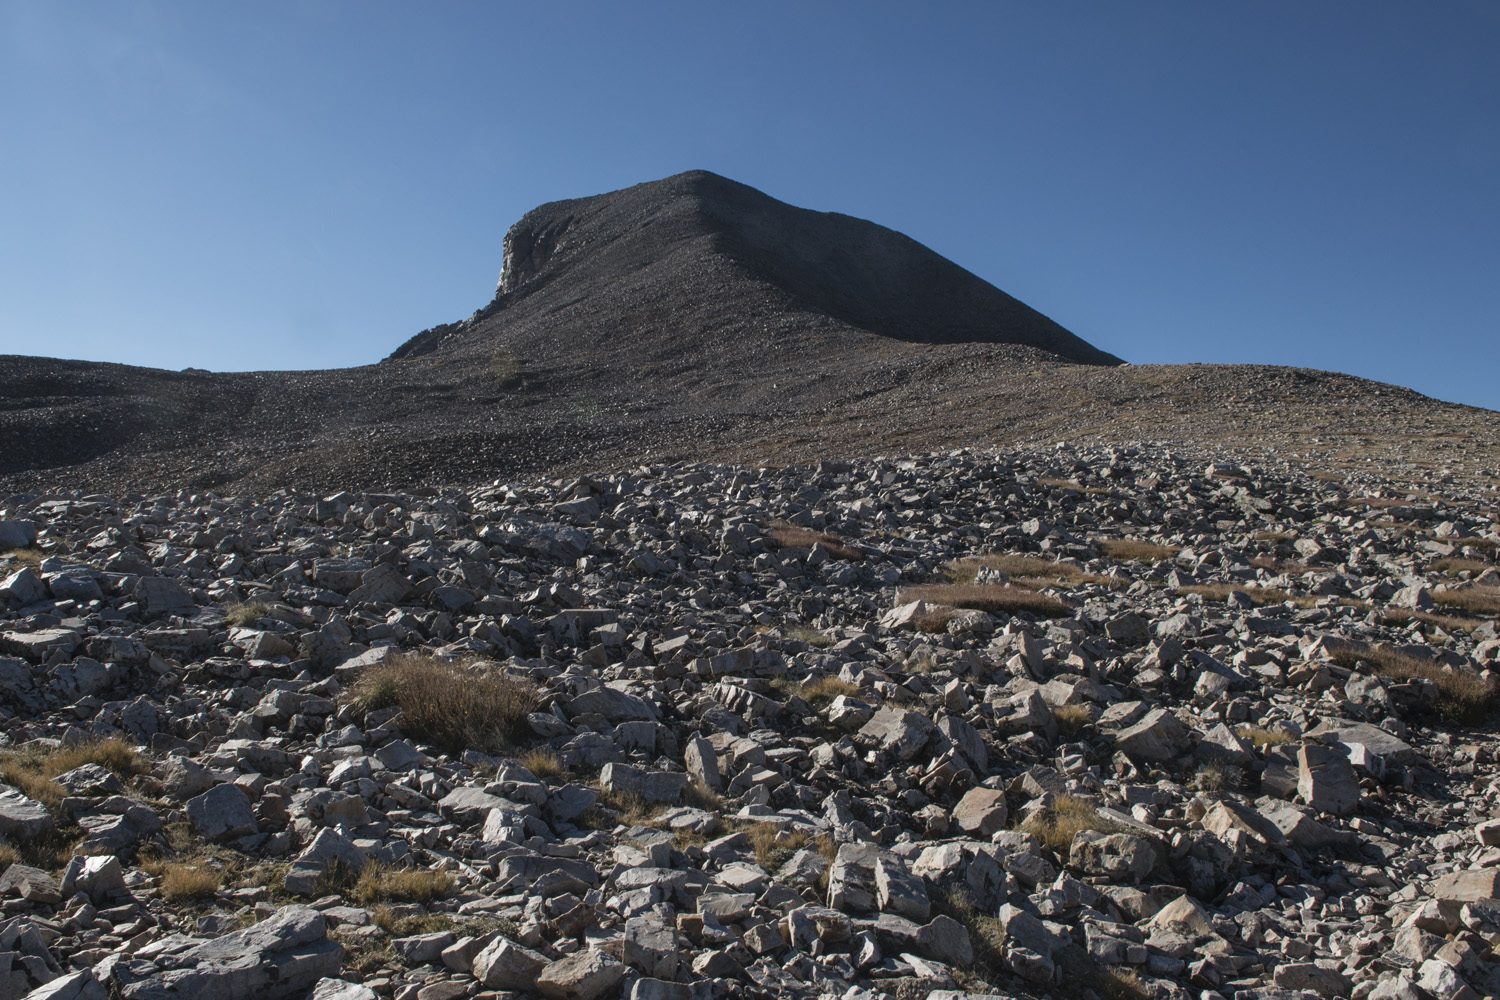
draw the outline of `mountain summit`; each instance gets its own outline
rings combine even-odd
[[[446,348],[483,347],[498,329],[528,342],[534,335],[553,340],[561,330],[585,342],[620,333],[611,317],[622,319],[635,335],[669,342],[675,349],[706,341],[747,347],[780,334],[840,328],[920,344],[987,343],[1027,346],[1081,364],[1119,364],[1119,359],[1097,349],[1042,314],[906,236],[862,219],[792,207],[739,182],[700,169],[594,197],[548,203],[526,214],[507,234],[496,297],[477,322],[423,333],[391,355],[403,359]]]
[[[1346,376],[1264,366],[1131,366],[1087,343],[1045,316],[906,236],[867,221],[793,207],[714,173],[693,171],[616,192],[539,206],[509,229],[497,293],[468,319],[422,331],[379,363],[329,371],[181,372],[34,357],[0,356],[0,493],[59,488],[92,492],[299,488],[331,491],[486,481],[532,473],[580,473],[675,461],[787,462],[1073,440],[1235,444],[1278,452],[1347,450],[1384,461],[1446,461],[1442,448],[1470,463],[1500,452],[1500,415],[1448,405]]]

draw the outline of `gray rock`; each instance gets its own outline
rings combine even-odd
[[[212,841],[229,840],[257,832],[258,825],[250,800],[246,793],[236,785],[227,783],[218,785],[187,801],[186,808],[189,819],[200,836]]]

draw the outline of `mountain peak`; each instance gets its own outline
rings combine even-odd
[[[755,336],[755,330],[825,329],[831,325],[908,343],[989,343],[1035,348],[1069,362],[1117,365],[1119,359],[1090,345],[1049,318],[907,236],[877,224],[845,215],[793,207],[749,186],[705,170],[693,170],[610,193],[544,204],[526,214],[506,233],[495,299],[471,322],[424,332],[392,355],[397,358],[471,344],[482,325],[486,338],[524,332],[545,314],[549,339],[566,326],[577,326],[585,347],[591,330],[609,324],[611,317],[631,316],[671,343],[686,335]],[[728,328],[709,323],[709,314],[724,320]]]

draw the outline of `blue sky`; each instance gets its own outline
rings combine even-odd
[[[1500,3],[1319,3],[530,3],[260,2],[252,4],[0,0],[0,351],[220,370],[327,367],[374,362],[421,328],[465,317],[492,297],[505,229],[531,207],[699,168],[715,170],[797,205],[857,215],[903,231],[1063,323],[1088,341],[1134,362],[1259,362],[1328,368],[1411,386],[1436,397],[1500,409]]]

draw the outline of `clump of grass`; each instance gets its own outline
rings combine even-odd
[[[7,558],[25,567],[36,570],[47,557],[47,553],[35,548],[19,548],[9,550],[6,554]]]
[[[652,824],[661,813],[665,811],[666,806],[650,804],[640,795],[615,791],[601,788],[600,796],[596,806],[591,808],[590,813],[598,812],[600,806],[614,814],[613,823],[628,826],[644,826]],[[601,815],[597,817],[598,825],[604,825],[610,821],[608,817]]]
[[[330,938],[346,947],[342,967],[361,976],[368,976],[383,968],[397,966],[398,960],[388,936],[376,938],[363,934],[349,933],[340,928],[330,932]]]
[[[1274,530],[1261,530],[1254,533],[1251,537],[1255,540],[1277,543],[1281,542],[1294,540],[1298,535],[1290,532]]]
[[[1382,624],[1389,626],[1406,626],[1415,621],[1439,627],[1450,632],[1470,631],[1484,624],[1482,620],[1475,618],[1462,618],[1450,615],[1442,615],[1403,608],[1385,607],[1380,612]],[[1361,602],[1345,602],[1357,606]]]
[[[1271,730],[1259,727],[1245,726],[1238,729],[1238,735],[1258,748],[1290,742],[1293,738],[1292,734],[1284,730]]]
[[[4,842],[0,842],[0,870],[1,870],[21,861],[21,854],[15,848]]]
[[[1439,716],[1463,723],[1475,723],[1483,720],[1496,693],[1494,688],[1485,680],[1471,671],[1442,666],[1386,645],[1372,647],[1366,651],[1340,650],[1332,654],[1333,662],[1351,668],[1362,662],[1381,677],[1396,681],[1422,679],[1433,683],[1439,691],[1432,708]]]
[[[1093,970],[1093,977],[1100,992],[1110,1000],[1146,1000],[1154,994],[1134,969],[1128,967],[1100,965]]]
[[[437,899],[445,898],[453,891],[454,883],[452,876],[446,872],[426,869],[394,869],[373,861],[365,867],[349,892],[349,900],[363,906],[381,903],[417,903],[425,905]]]
[[[1153,563],[1175,559],[1180,549],[1134,539],[1096,539],[1095,544],[1107,558],[1117,561],[1149,562]]]
[[[1192,786],[1199,791],[1216,792],[1231,790],[1239,787],[1242,779],[1241,769],[1225,762],[1216,760],[1206,762],[1198,767],[1193,776]]]
[[[392,939],[423,934],[438,933],[455,930],[456,922],[452,917],[446,914],[423,914],[400,917],[389,905],[380,905],[371,910],[371,923],[385,931]]]
[[[924,613],[913,618],[910,623],[913,630],[920,633],[931,634],[941,634],[946,632],[948,623],[958,616],[959,610],[951,607],[935,606]]]
[[[125,781],[150,772],[150,763],[139,750],[122,739],[110,738],[69,746],[45,749],[25,748],[17,751],[0,754],[0,779],[55,814],[67,792],[53,778],[87,764],[98,764]]]
[[[984,982],[988,988],[1003,983],[1007,968],[1003,948],[1006,938],[1004,926],[997,917],[980,909],[967,893],[938,891],[932,894],[933,915],[946,915],[959,922],[968,933],[974,958],[973,963],[967,971]],[[987,989],[970,992],[988,992]]]
[[[1232,593],[1240,593],[1250,600],[1253,605],[1260,607],[1291,601],[1300,607],[1307,608],[1315,607],[1317,601],[1316,597],[1304,595],[1293,595],[1279,589],[1225,584],[1202,584],[1179,587],[1177,593],[1184,595],[1196,594],[1209,601],[1225,602]]]
[[[779,520],[768,527],[767,535],[776,546],[782,548],[810,548],[816,544],[821,544],[833,558],[846,561],[861,561],[865,555],[858,549],[850,546],[843,538],[834,534],[801,527]]]
[[[815,648],[826,648],[834,644],[834,639],[822,630],[807,625],[796,625],[785,630],[787,638],[803,642]]]
[[[1023,823],[1019,829],[1034,836],[1061,857],[1067,858],[1075,837],[1080,831],[1091,830],[1106,833],[1116,832],[1116,826],[1101,817],[1094,806],[1083,798],[1066,794],[1055,796],[1046,808],[1039,811]]]
[[[758,864],[773,874],[798,851],[811,844],[830,864],[837,854],[837,845],[831,837],[823,836],[813,838],[805,831],[798,829],[781,829],[770,823],[758,823],[753,821],[736,824],[736,828],[747,836]]]
[[[505,676],[494,671],[410,653],[367,670],[354,687],[353,703],[367,712],[392,707],[400,708],[399,724],[405,733],[458,755],[469,748],[491,753],[506,749],[530,732],[527,716],[537,705],[537,692],[529,682]]]
[[[1073,608],[1061,600],[1019,586],[962,584],[928,584],[909,588],[898,597],[898,603],[917,601],[963,609],[976,610],[998,615],[1025,612],[1041,617],[1065,617],[1073,614]]]
[[[232,605],[225,610],[225,623],[234,627],[245,627],[253,624],[260,619],[268,616],[271,612],[271,606],[263,602],[252,602]]]
[[[942,571],[951,583],[972,585],[980,569],[991,569],[1005,574],[1014,586],[1033,590],[1056,586],[1073,587],[1088,584],[1112,586],[1118,583],[1111,577],[1089,573],[1070,563],[1054,561],[1030,555],[999,553],[991,553],[979,557],[956,560],[945,565]]]
[[[1093,712],[1087,704],[1070,704],[1052,707],[1052,714],[1058,726],[1059,731],[1065,734],[1072,734],[1093,722]]]
[[[556,752],[549,747],[540,747],[528,751],[520,756],[516,762],[541,779],[560,777],[566,774],[567,770]]]
[[[696,779],[691,779],[684,790],[683,801],[685,805],[717,813],[723,808],[723,800],[720,795]]]
[[[1432,563],[1432,569],[1454,578],[1464,571],[1474,573],[1482,573],[1488,569],[1493,568],[1492,564],[1481,560],[1454,558],[1444,558]]]
[[[1432,596],[1435,603],[1444,607],[1455,608],[1473,614],[1491,616],[1500,615],[1500,587],[1486,586],[1475,586],[1436,592]]]
[[[222,885],[224,872],[203,865],[167,864],[162,872],[160,887],[162,897],[171,902],[193,901],[213,898]]]
[[[829,674],[804,682],[798,687],[797,694],[808,702],[818,706],[825,705],[840,696],[855,696],[860,691],[858,686],[835,675]]]

